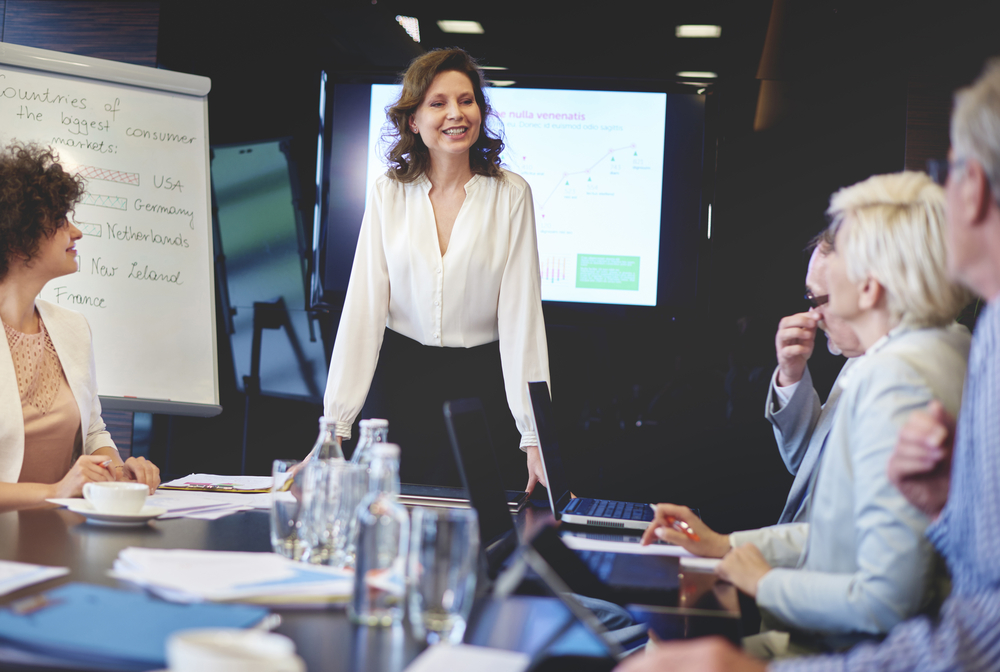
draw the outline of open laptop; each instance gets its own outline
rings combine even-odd
[[[478,398],[445,402],[444,407],[445,420],[461,476],[479,518],[481,545],[485,549],[491,578],[495,578],[503,565],[519,544],[513,519],[508,510],[484,411]],[[585,595],[617,603],[676,604],[679,581],[679,559],[671,557],[570,550],[555,536],[554,543],[547,532],[534,547],[560,572],[567,572],[567,583],[574,589],[586,589]]]
[[[648,503],[622,502],[610,500],[572,497],[563,465],[547,382],[527,382],[543,471],[548,485],[547,489],[551,508],[556,519],[571,524],[644,531],[653,519],[653,512]]]

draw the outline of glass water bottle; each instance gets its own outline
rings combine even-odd
[[[300,525],[300,535],[303,547],[302,560],[314,564],[324,564],[329,561],[330,545],[329,539],[330,533],[329,517],[333,494],[330,490],[331,473],[331,464],[344,462],[343,453],[334,433],[336,422],[334,418],[324,416],[319,418],[319,435],[302,468],[295,478],[301,493],[302,509]]]
[[[359,421],[360,435],[358,444],[351,458],[351,462],[369,467],[372,459],[371,451],[374,444],[387,442],[389,424],[387,419],[373,418]]]
[[[409,541],[409,519],[406,509],[397,501],[400,489],[399,472],[400,449],[396,444],[376,443],[371,449],[370,490],[358,508],[358,537],[354,593],[347,612],[354,623],[372,626],[389,626],[400,621],[403,615],[406,589],[405,578],[406,557]]]
[[[316,442],[307,459],[335,459],[344,460],[344,455],[342,449],[335,436],[336,420],[330,417],[323,416],[319,418],[319,433]]]

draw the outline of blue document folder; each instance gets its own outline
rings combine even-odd
[[[148,669],[165,668],[165,641],[175,631],[194,628],[215,627],[247,628],[257,624],[269,614],[266,609],[251,606],[207,603],[175,604],[140,593],[81,583],[70,583],[33,598],[19,601],[0,610],[0,640],[9,645],[70,661],[96,664],[116,669]]]

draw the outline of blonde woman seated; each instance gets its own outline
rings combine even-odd
[[[49,150],[14,144],[0,154],[0,312],[5,334],[0,347],[0,511],[44,504],[46,498],[80,496],[83,485],[91,481],[129,480],[147,484],[152,492],[159,485],[159,469],[141,457],[122,461],[102,419],[90,330],[86,319],[80,314],[35,298],[49,280],[77,271],[75,244],[83,235],[66,217],[84,194],[83,180],[64,171]]]
[[[924,607],[934,575],[934,550],[923,534],[929,522],[887,479],[887,464],[902,426],[911,412],[937,398],[953,416],[959,408],[970,343],[969,331],[953,322],[970,295],[948,280],[946,269],[944,191],[921,172],[875,176],[834,194],[829,210],[834,244],[827,259],[826,280],[830,298],[818,310],[848,324],[865,351],[848,374],[814,485],[806,524],[781,525],[729,535],[716,534],[684,508],[661,504],[645,539],[659,536],[703,555],[724,557],[716,572],[756,599],[766,624],[792,632],[792,650],[839,648],[866,636],[883,634]],[[668,515],[687,521],[703,539],[695,544],[665,525]]]

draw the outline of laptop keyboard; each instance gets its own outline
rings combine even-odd
[[[583,560],[594,574],[598,576],[601,580],[606,582],[610,576],[615,557],[615,553],[599,551],[577,551],[577,555]]]
[[[606,500],[582,498],[574,513],[579,515],[617,519],[620,520],[653,521],[653,510],[647,505],[630,502],[621,502]]]

